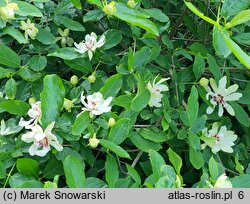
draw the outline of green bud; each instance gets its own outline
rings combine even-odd
[[[108,122],[108,126],[110,127],[114,126],[116,122],[114,118],[110,118]]]
[[[29,98],[28,102],[31,106],[31,104],[35,104],[36,103],[36,99],[34,97],[30,97],[32,98]]]
[[[210,81],[206,78],[204,77],[200,79],[199,84],[204,87],[204,86],[208,86],[209,82]]]
[[[74,75],[70,78],[70,82],[74,87],[78,82],[78,77],[75,75]]]
[[[71,110],[74,106],[74,101],[72,101],[68,99],[64,98],[64,100],[63,107],[66,111],[71,112]]]
[[[99,139],[96,138],[96,134],[94,134],[92,138],[89,139],[89,146],[93,148],[96,148],[97,147],[99,143]]]
[[[133,0],[128,0],[127,5],[128,6],[131,8],[134,8],[135,7],[137,3]]]
[[[117,10],[115,6],[116,2],[114,1],[110,2],[110,3],[105,5],[103,9],[103,12],[107,14],[109,16],[113,15]]]
[[[94,76],[93,74],[88,77],[88,80],[90,83],[94,83],[96,80],[95,74]]]

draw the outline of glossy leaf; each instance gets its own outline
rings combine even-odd
[[[58,117],[63,106],[64,99],[65,95],[65,89],[61,79],[57,75],[51,74],[53,75],[48,75],[44,78],[43,83],[43,90],[40,95],[41,97],[42,121],[42,122],[45,127],[49,125],[52,122],[56,121],[57,117]]]
[[[113,152],[118,156],[124,158],[130,159],[130,156],[129,155],[124,149],[112,142],[104,139],[100,139],[100,144],[107,149]]]
[[[67,156],[63,162],[63,166],[67,183],[70,188],[83,188],[86,186],[85,179],[85,175],[83,166],[81,161],[80,161],[76,158],[72,156]]]

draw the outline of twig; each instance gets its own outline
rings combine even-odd
[[[131,166],[132,167],[134,168],[139,160],[143,153],[143,151],[140,151],[134,160]]]

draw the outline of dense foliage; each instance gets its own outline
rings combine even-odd
[[[199,0],[195,1],[161,0],[119,0],[115,1],[97,0],[0,0],[0,110],[1,114],[0,143],[0,187],[77,187],[153,187],[157,188],[186,187],[250,187],[250,117],[250,56],[248,55],[250,46],[250,0]]]

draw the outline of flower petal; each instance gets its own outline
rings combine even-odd
[[[229,95],[228,94],[225,98],[225,101],[236,101],[240,99],[238,98],[242,97],[242,94],[240,93],[235,92],[237,93],[233,93]]]
[[[206,110],[207,115],[208,114],[210,114],[214,111],[214,107],[208,106]]]
[[[227,79],[227,77],[225,76],[223,77],[219,80],[219,84],[218,88],[222,90],[226,89]]]
[[[230,115],[235,116],[235,112],[233,108],[227,103],[226,102],[224,106],[227,111]]]

